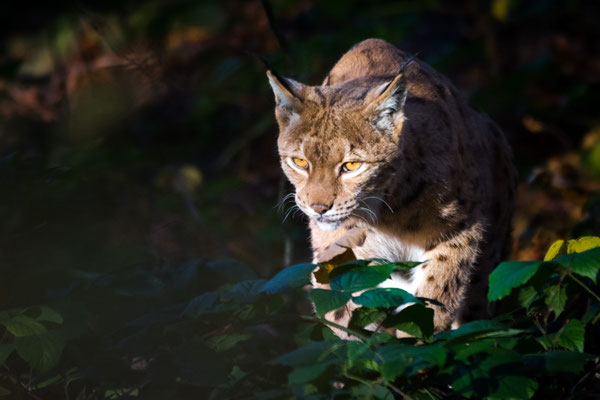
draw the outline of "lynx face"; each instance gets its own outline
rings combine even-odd
[[[386,181],[395,175],[390,172],[398,155],[400,134],[404,118],[401,110],[406,94],[406,86],[401,76],[385,81],[375,81],[373,88],[337,87],[309,87],[287,79],[284,84],[269,73],[269,78],[277,100],[276,115],[280,130],[278,144],[282,168],[296,189],[295,199],[298,206],[306,215],[315,221],[321,230],[329,231],[337,229],[345,220],[352,216],[370,222],[375,222],[380,208],[384,201],[380,189],[389,186]]]

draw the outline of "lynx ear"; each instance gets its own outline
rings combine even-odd
[[[276,74],[268,70],[267,73],[267,77],[275,95],[276,105],[276,116],[279,123],[285,125],[297,118],[302,110],[303,106],[303,98],[301,97],[305,92],[305,85],[288,78],[281,78]]]
[[[407,82],[405,76],[401,73],[390,82],[385,83],[377,87],[371,92],[367,98],[367,105],[366,110],[375,128],[383,132],[390,134],[395,134],[400,127],[405,118],[403,111],[408,92]]]

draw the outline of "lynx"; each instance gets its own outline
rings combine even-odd
[[[315,264],[326,261],[333,250],[349,246],[358,258],[424,262],[407,273],[396,273],[379,286],[402,288],[417,296],[436,300],[439,304],[433,306],[435,331],[445,330],[473,319],[486,317],[488,310],[486,299],[488,275],[505,254],[510,242],[511,220],[517,179],[510,148],[502,132],[488,116],[471,108],[446,77],[383,40],[369,39],[357,44],[341,57],[320,86],[310,86],[267,72],[276,100],[275,115],[279,127],[278,148],[283,170],[295,188],[295,203],[308,216]],[[344,307],[327,314],[325,318],[346,326],[352,313],[357,306],[350,302]]]

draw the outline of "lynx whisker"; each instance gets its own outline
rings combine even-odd
[[[297,213],[297,212],[301,212],[301,211],[298,206],[294,204],[294,205],[287,210],[283,220],[284,223],[291,214],[293,219]]]
[[[285,205],[285,204],[289,202],[291,198],[294,198],[295,200],[295,195],[296,195],[293,191],[282,198],[274,207],[278,209],[278,210],[280,213],[283,209]]]
[[[369,224],[369,222],[362,216],[353,212],[350,215],[361,219],[362,220],[366,223]]]
[[[372,218],[374,223],[377,222],[378,217],[376,213],[372,210],[369,207],[369,206],[365,200],[363,199],[364,200],[360,200],[358,204],[360,205],[361,203],[365,206],[363,207],[359,207],[359,209],[362,209],[366,211]]]
[[[365,211],[367,216],[371,219],[371,223],[373,223],[373,224],[377,222],[377,217],[375,213],[373,211],[366,207],[358,207],[357,210],[360,210]]]
[[[382,198],[377,196],[369,196],[362,199],[364,200],[373,199],[377,200],[381,202],[385,205],[386,205],[389,210],[393,213],[394,213],[394,211],[390,205]]]

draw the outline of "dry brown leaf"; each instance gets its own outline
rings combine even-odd
[[[347,262],[352,261],[357,259],[354,253],[351,248],[347,248],[342,254],[339,254],[324,263],[320,264],[318,269],[314,273],[315,278],[318,283],[325,284],[329,284],[329,274],[337,267]]]

